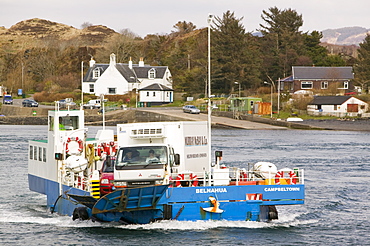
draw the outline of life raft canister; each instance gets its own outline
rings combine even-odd
[[[196,175],[192,173],[179,173],[176,179],[176,187],[196,187],[198,184],[198,180],[197,175]],[[189,174],[189,178],[187,180],[185,176],[185,175]]]
[[[297,182],[297,177],[294,171],[292,170],[279,170],[275,176],[275,184],[279,185],[280,184],[280,179],[285,179],[288,185],[289,184],[296,184]],[[284,177],[284,173],[288,173],[289,177]]]
[[[247,181],[247,172],[244,168],[240,170],[239,181]]]
[[[97,151],[97,156],[102,157],[106,155],[111,156],[115,156],[117,149],[117,144],[113,141],[112,141],[108,143],[104,143],[104,142],[99,145],[98,144]]]
[[[109,144],[110,148],[110,155],[113,156],[116,154],[117,148],[117,144],[113,141],[112,140]]]
[[[77,137],[71,137],[67,139],[66,144],[66,153],[69,153],[70,152],[69,145],[70,142],[75,141],[78,143],[78,147],[77,151],[80,153],[82,153],[83,149],[83,143],[82,139],[80,139]]]

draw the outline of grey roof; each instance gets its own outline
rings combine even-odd
[[[315,96],[312,102],[308,104],[313,105],[341,105],[353,96]]]
[[[332,80],[349,80],[354,78],[353,72],[352,71],[352,67],[313,67],[297,66],[293,66],[292,69],[293,76],[294,80],[321,80],[325,79]]]
[[[83,80],[87,82],[94,82],[98,79],[94,79],[93,76],[93,72],[95,68],[99,68],[100,72],[100,74],[103,74],[106,69],[108,68],[109,64],[94,64],[91,68],[90,66],[86,74],[85,75]]]
[[[145,91],[143,90],[148,91],[172,91],[174,90],[170,88],[161,84],[158,83],[154,83],[150,85],[140,89],[137,91]]]
[[[138,79],[148,78],[148,73],[150,69],[155,69],[155,73],[156,77],[162,79],[165,75],[165,73],[168,67],[166,66],[151,66],[147,65],[143,66],[139,66],[138,64],[133,64],[133,65],[132,69],[130,69],[128,64],[121,63],[117,63],[116,66],[117,69],[125,79],[129,82],[138,82]],[[91,68],[90,66],[84,77],[84,82],[96,82],[94,81],[98,80],[93,78],[93,71],[97,68],[101,70],[100,75],[102,75],[106,70],[109,66],[109,64],[94,64]]]

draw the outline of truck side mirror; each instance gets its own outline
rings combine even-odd
[[[174,154],[174,163],[175,165],[179,165],[180,163],[180,155],[178,154]]]

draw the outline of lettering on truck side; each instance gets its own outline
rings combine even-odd
[[[185,137],[185,146],[202,146],[207,145],[208,141],[206,136],[187,136],[189,137]]]
[[[195,154],[187,154],[187,159],[198,158],[203,158],[207,157],[207,153],[197,153]]]

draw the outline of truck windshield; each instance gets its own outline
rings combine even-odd
[[[165,146],[141,146],[139,147],[126,147],[120,148],[117,158],[116,165],[116,170],[125,169],[130,166],[138,168],[145,168],[152,165],[165,164],[167,163],[167,150]]]

